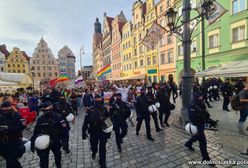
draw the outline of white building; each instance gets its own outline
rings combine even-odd
[[[7,49],[6,46],[7,45],[2,44],[4,45],[0,45],[0,72],[6,72],[5,67],[6,57],[10,55],[10,54]]]
[[[38,88],[41,81],[48,81],[56,78],[59,76],[58,63],[57,59],[54,56],[51,50],[46,42],[42,37],[35,49],[30,62],[31,68],[31,77],[33,78],[35,86],[35,88]]]
[[[64,46],[58,53],[59,72],[61,74],[67,74],[70,79],[74,79],[75,77],[75,57],[73,53],[68,46]]]

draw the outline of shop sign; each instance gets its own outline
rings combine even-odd
[[[157,74],[157,69],[150,69],[152,70],[148,70],[148,74]]]

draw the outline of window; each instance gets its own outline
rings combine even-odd
[[[15,64],[11,65],[14,67],[15,67]]]
[[[42,75],[39,73],[36,75],[39,77]]]
[[[10,68],[10,64],[8,64],[9,69]]]
[[[25,68],[25,64],[23,64],[23,68]]]
[[[147,58],[147,66],[150,66],[151,64],[151,59],[149,58]]]
[[[139,39],[141,42],[142,36],[142,34],[139,34]]]
[[[167,44],[172,44],[173,43],[172,38],[171,34],[170,36],[169,34],[167,37]]]
[[[156,56],[153,56],[153,65],[155,65],[157,63],[156,58]]]
[[[143,60],[140,60],[140,67],[143,67],[144,65]]]
[[[13,70],[13,73],[16,73],[16,70]]]
[[[232,32],[232,40],[233,42],[237,42],[245,39],[245,26],[244,25],[233,29]]]
[[[25,69],[24,71],[23,69],[23,73],[26,73]]]
[[[160,9],[160,13],[164,12],[163,11],[163,6],[161,4]]]
[[[246,2],[245,1],[247,0],[233,0],[232,3],[232,13],[235,14],[240,12],[246,9]]]
[[[19,69],[20,65],[20,64],[18,64],[17,66]]]
[[[136,37],[134,37],[134,43],[136,43]]]
[[[143,53],[143,46],[140,46],[139,48],[139,52],[140,54]]]
[[[134,49],[134,55],[137,55],[137,49]]]
[[[174,62],[173,57],[172,49],[171,51],[170,49],[167,53],[168,59],[168,63],[173,63]]]
[[[196,52],[197,47],[196,44],[197,46],[196,41],[195,39],[193,42],[192,40],[191,47],[191,52]]]
[[[160,57],[161,57],[161,64],[165,64],[165,53],[162,53]]]
[[[18,73],[21,73],[20,69],[19,71],[18,69]]]
[[[139,67],[138,66],[137,61],[135,61],[135,68]]]
[[[209,36],[209,48],[214,48],[219,46],[218,41],[218,34],[214,34],[214,35]]]
[[[46,73],[44,71],[43,73],[43,77],[46,77]]]
[[[2,73],[4,70],[4,68],[2,66],[1,69]]]
[[[178,48],[178,55],[181,56],[183,55],[183,49],[182,45],[179,45]]]
[[[166,41],[165,36],[166,35],[163,35],[160,41],[160,47],[165,45],[165,39]]]
[[[40,70],[40,67],[38,65],[37,70]]]
[[[167,7],[170,6],[171,3],[170,0],[167,0]]]

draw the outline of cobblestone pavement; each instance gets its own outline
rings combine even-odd
[[[186,149],[183,145],[190,136],[184,133],[184,131],[173,126],[166,128],[161,133],[156,133],[154,127],[153,120],[151,120],[152,131],[152,135],[155,139],[155,142],[147,141],[145,133],[144,122],[139,136],[135,136],[135,127],[132,127],[130,123],[127,137],[124,140],[123,149],[121,154],[119,154],[114,140],[116,138],[113,131],[111,137],[107,144],[107,167],[114,168],[123,168],[127,167],[132,168],[167,168],[180,167],[184,168],[191,167],[207,167],[209,166],[197,165],[189,165],[187,161],[194,160],[200,161],[201,157],[197,142],[194,144],[195,152],[192,152]],[[95,168],[99,167],[97,157],[95,161],[91,159],[89,140],[82,140],[81,135],[81,128],[83,120],[83,114],[81,113],[76,119],[74,124],[71,124],[70,141],[70,145],[71,153],[66,155],[63,151],[62,158],[62,168]],[[208,145],[208,150],[212,159],[216,161],[231,160],[248,160],[248,158],[238,154],[238,153],[228,151],[220,145],[216,145],[215,143],[210,141]],[[32,168],[39,167],[39,160],[36,154],[31,153],[27,153],[19,160],[24,168]],[[215,102],[214,108],[210,110],[211,114],[216,112],[216,117],[218,116],[223,118],[217,118],[220,119],[225,118],[224,112],[222,113],[218,109],[221,105]],[[179,113],[179,109],[180,105],[177,105],[178,107],[173,113],[170,121],[173,122],[177,117]],[[53,154],[51,152],[50,157],[49,167],[55,167]],[[209,138],[218,138],[219,133],[207,132]],[[216,167],[243,167],[241,166],[223,165],[216,165]],[[5,167],[5,163],[1,157],[0,160],[0,168]],[[235,119],[228,115],[235,115],[235,112],[227,115],[232,118],[232,123],[238,121]],[[30,132],[25,132],[25,137],[30,137]],[[220,125],[222,125],[222,121],[220,121]],[[232,124],[230,128],[234,128]],[[248,165],[242,165],[245,167]]]

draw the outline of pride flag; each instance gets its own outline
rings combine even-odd
[[[59,76],[58,79],[59,82],[64,81],[70,80],[69,79],[69,77],[65,74],[63,74]]]
[[[99,79],[100,78],[102,77],[106,74],[111,72],[111,65],[110,64],[108,65],[99,71],[98,71],[97,75]]]

